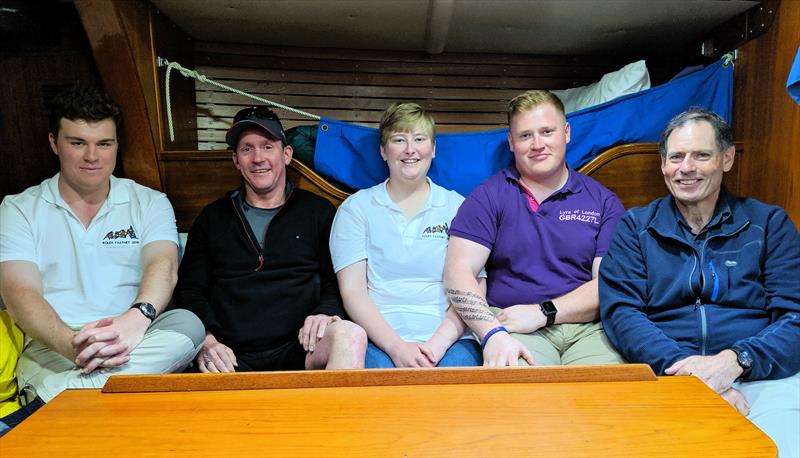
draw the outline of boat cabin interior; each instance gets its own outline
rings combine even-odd
[[[527,89],[562,90],[590,85],[634,62],[646,62],[646,88],[666,84],[686,67],[710,65],[727,55],[733,66],[732,117],[738,155],[733,171],[726,175],[726,186],[735,192],[785,207],[797,225],[800,218],[800,107],[786,94],[786,79],[800,42],[800,6],[796,0],[686,0],[645,2],[638,0],[338,0],[209,0],[198,2],[179,0],[0,0],[1,60],[6,71],[1,96],[2,196],[17,193],[58,171],[58,163],[47,142],[48,103],[59,90],[76,83],[100,84],[122,105],[125,125],[117,174],[167,193],[175,208],[179,230],[186,233],[200,209],[240,183],[223,139],[236,111],[257,101],[222,88],[220,84],[298,110],[302,114],[276,108],[286,128],[319,124],[307,114],[375,128],[382,110],[395,101],[417,101],[434,116],[439,132],[473,132],[504,128],[506,101]],[[627,207],[642,205],[666,192],[659,169],[660,160],[655,143],[618,141],[579,167],[617,193]],[[296,183],[338,203],[352,190],[315,171],[314,162],[295,156],[289,172]],[[193,71],[198,78],[187,77],[174,67],[167,82],[168,63]],[[644,119],[659,110],[658,102],[634,114]]]

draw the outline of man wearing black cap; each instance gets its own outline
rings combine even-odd
[[[181,263],[175,297],[178,306],[195,312],[206,326],[206,338],[196,360],[197,368],[202,372],[252,371],[363,367],[366,338],[364,331],[352,322],[342,320],[343,310],[328,248],[328,240],[335,209],[329,201],[294,186],[286,180],[286,168],[293,154],[277,115],[266,107],[252,107],[239,111],[226,135],[226,141],[232,150],[233,163],[242,175],[242,187],[207,206],[196,219],[189,233],[185,254]]]

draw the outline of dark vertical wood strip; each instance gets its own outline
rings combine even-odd
[[[146,55],[149,44],[149,29],[146,10],[150,4],[137,1],[76,0],[75,4],[90,43],[105,90],[120,104],[124,112],[125,132],[121,144],[125,175],[144,185],[158,190],[162,189],[158,160],[158,153],[150,119],[147,100],[148,94],[153,94],[153,85],[147,82],[148,74],[140,74],[149,66],[138,53]],[[144,8],[144,21],[141,17]]]
[[[736,159],[740,162],[740,189],[742,194],[784,207],[796,225],[800,226],[800,144],[800,107],[788,94],[785,87],[789,72],[800,43],[800,8],[796,0],[787,0],[780,2],[770,1],[764,6],[774,10],[776,15],[773,25],[767,33],[741,47],[735,69],[734,126],[736,139],[744,141],[746,152]]]

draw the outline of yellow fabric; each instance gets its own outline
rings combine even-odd
[[[0,310],[0,417],[3,417],[17,410],[20,406],[17,399],[16,368],[17,362],[22,349],[23,341],[24,337],[22,332],[11,319],[6,310]]]

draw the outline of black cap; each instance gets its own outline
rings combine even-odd
[[[265,106],[253,106],[239,111],[234,117],[234,122],[226,134],[225,139],[228,145],[234,150],[237,146],[239,137],[243,131],[249,128],[256,127],[266,130],[270,135],[281,140],[286,144],[288,144],[282,125],[278,117],[272,110]]]

